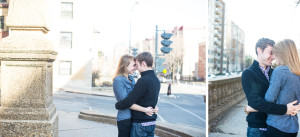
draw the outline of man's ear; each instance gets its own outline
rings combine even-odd
[[[143,61],[142,64],[144,67],[147,67],[147,65],[145,61]]]
[[[263,51],[262,50],[260,47],[257,47],[257,50],[256,48],[258,55],[262,54]]]

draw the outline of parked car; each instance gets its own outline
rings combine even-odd
[[[217,77],[213,74],[210,74],[209,73],[208,78],[214,78]]]
[[[158,78],[161,83],[165,83],[166,82],[166,78],[162,76],[158,76]]]
[[[225,76],[230,76],[232,74],[228,73],[225,73]]]

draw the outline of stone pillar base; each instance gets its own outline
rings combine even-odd
[[[54,137],[58,137],[58,114],[56,111],[56,114],[52,117],[50,121],[32,120],[0,120],[0,136],[4,137],[13,136],[25,136],[30,137],[35,136]]]

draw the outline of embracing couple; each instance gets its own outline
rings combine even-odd
[[[160,89],[160,84],[159,80],[154,72],[152,68],[153,63],[153,59],[152,55],[148,52],[144,52],[134,57],[130,55],[123,55],[120,59],[113,81],[113,90],[116,98],[118,102],[115,105],[116,109],[118,109],[117,119],[118,135],[120,137],[142,137],[140,136],[154,137],[154,132],[155,128],[158,109],[156,106]],[[136,71],[134,70],[138,70],[141,74],[141,77],[136,84],[134,79],[131,75]]]
[[[300,100],[300,63],[295,42],[289,39],[285,39],[276,43],[274,41],[267,38],[258,39],[255,49],[257,56],[257,58],[250,67],[244,70],[242,76],[242,85],[248,101],[248,106],[245,107],[244,111],[248,114],[246,119],[248,123],[247,133],[247,137],[296,137],[299,129],[299,126],[297,114],[299,110],[300,105],[295,105]],[[273,70],[271,67],[271,62],[275,59],[277,67]]]

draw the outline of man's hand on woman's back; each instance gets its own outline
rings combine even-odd
[[[297,103],[297,100],[296,100],[292,102],[287,104],[287,110],[286,114],[293,116],[295,116],[300,110],[300,104],[296,105],[293,105]]]

